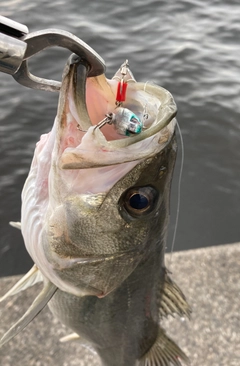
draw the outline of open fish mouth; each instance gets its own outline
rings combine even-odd
[[[61,94],[58,115],[61,120],[59,134],[61,138],[61,155],[58,166],[62,169],[79,169],[106,166],[128,162],[151,156],[149,146],[149,139],[165,128],[177,113],[176,105],[170,93],[161,87],[147,83],[137,83],[129,69],[125,72],[124,79],[127,86],[127,96],[124,103],[117,101],[118,87],[122,76],[121,67],[110,81],[104,75],[88,78],[88,65],[74,55],[68,60],[68,67],[65,72]],[[159,145],[167,136],[163,132],[161,141],[156,141]],[[152,148],[152,155],[156,152]]]

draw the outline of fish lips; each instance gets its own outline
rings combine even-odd
[[[94,257],[90,257],[67,259],[61,259],[62,263],[62,266],[54,266],[54,271],[62,284],[57,286],[64,291],[71,293],[77,296],[92,295],[100,298],[105,296],[120,286],[125,279],[131,274],[140,262],[143,256],[143,252],[138,250],[133,250],[126,252]]]

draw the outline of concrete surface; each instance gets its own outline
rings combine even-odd
[[[173,254],[170,269],[173,273],[172,277],[179,285],[187,297],[193,309],[192,320],[171,319],[164,321],[164,326],[168,333],[184,350],[190,358],[193,366],[240,366],[240,245],[240,243],[180,252]],[[71,332],[53,318],[47,307],[25,330],[0,350],[0,366],[93,366],[98,365],[98,358],[76,342],[61,344],[59,338]],[[23,313],[42,287],[37,285],[18,296],[17,295],[0,305],[0,336],[4,333]],[[19,278],[19,276],[7,278],[1,278],[0,283],[0,295],[4,294]],[[167,255],[167,264],[171,255]]]

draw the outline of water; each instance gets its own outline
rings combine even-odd
[[[127,4],[120,1],[103,1],[97,2],[69,0],[47,1],[9,0],[1,2],[1,14],[27,25],[31,32],[47,28],[59,28],[72,32],[91,46],[105,59],[107,66],[107,76],[111,77],[127,57],[135,77],[139,81],[153,81],[169,90],[173,95],[178,106],[178,120],[182,130],[185,147],[185,158],[181,194],[181,208],[175,250],[180,250],[240,241],[239,219],[240,185],[239,179],[240,163],[240,126],[239,122],[240,106],[240,43],[240,6],[238,1],[199,1],[195,0],[178,2],[135,0]],[[10,76],[2,74],[0,78],[0,116],[1,152],[0,169],[1,173],[0,188],[1,241],[0,246],[0,275],[23,273],[31,266],[31,262],[25,250],[20,232],[10,227],[7,222],[20,220],[20,196],[22,187],[28,172],[35,144],[41,134],[50,131],[56,112],[58,95],[45,92],[29,90],[17,84]],[[39,55],[31,61],[31,70],[37,75],[60,80],[63,67],[69,54],[67,51],[55,49]],[[176,168],[172,194],[172,221],[170,227],[169,244],[170,248],[176,209],[177,178],[179,171],[179,162]]]

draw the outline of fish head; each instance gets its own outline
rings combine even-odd
[[[126,100],[120,108],[116,106],[116,95],[119,82],[119,71],[111,81],[103,75],[87,78],[87,65],[75,58],[71,58],[64,71],[57,116],[51,133],[40,141],[36,149],[29,177],[24,187],[22,216],[24,221],[22,231],[28,251],[43,274],[60,289],[78,296],[91,295],[102,297],[117,288],[147,256],[149,252],[162,251],[164,247],[168,215],[168,205],[170,186],[176,152],[176,145],[174,137],[176,106],[170,93],[162,88],[150,84],[138,83],[133,79],[129,80]],[[120,122],[128,124],[128,114],[132,123],[142,123],[143,129],[137,134],[121,133],[127,129]],[[112,123],[98,124],[109,114],[115,114],[118,127]],[[40,210],[36,211],[36,202],[38,202]]]

